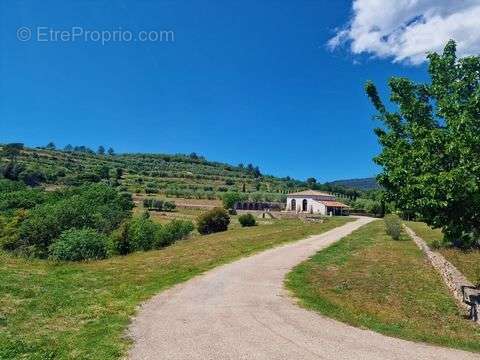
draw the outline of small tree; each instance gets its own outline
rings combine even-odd
[[[111,147],[109,147],[108,151],[108,155],[113,156],[115,155],[115,152],[113,148]]]
[[[224,209],[220,208],[215,208],[199,216],[197,220],[197,224],[198,232],[203,235],[218,232],[226,231],[230,222],[230,218],[228,214]]]
[[[307,184],[309,187],[313,187],[317,182],[317,180],[313,177],[311,177],[306,180]]]
[[[242,198],[240,194],[236,192],[227,192],[222,195],[222,199],[223,205],[225,209],[231,209],[234,207],[235,203],[240,201]]]
[[[109,179],[110,175],[110,168],[108,166],[104,165],[103,165],[99,168],[98,173],[98,175],[103,179]]]
[[[52,142],[50,142],[44,147],[48,150],[55,150],[56,148],[55,144]]]
[[[401,235],[402,224],[401,220],[398,215],[393,214],[389,214],[384,217],[385,226],[386,230],[386,233],[390,236],[395,240],[399,240]]]
[[[472,56],[457,60],[455,41],[449,41],[442,54],[432,53],[428,55],[431,83],[419,84],[405,78],[392,78],[389,82],[392,100],[397,106],[396,112],[390,112],[383,104],[372,81],[366,84],[366,91],[377,112],[376,118],[382,121],[384,126],[374,130],[382,147],[382,153],[375,158],[375,162],[384,168],[378,179],[386,191],[386,201],[394,202],[396,207],[406,214],[415,213],[430,225],[443,230],[446,241],[456,246],[466,248],[480,245],[480,168],[479,164],[480,154],[480,105],[479,101],[480,87],[480,56]]]
[[[105,148],[101,145],[98,147],[97,154],[101,155],[105,155]]]

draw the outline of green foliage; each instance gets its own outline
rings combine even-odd
[[[248,213],[246,214],[241,215],[238,217],[239,223],[240,223],[242,227],[248,227],[257,225],[255,217],[252,214]]]
[[[168,223],[160,227],[156,235],[155,243],[154,244],[155,248],[159,248],[167,246],[173,244],[176,240],[182,239],[186,237],[193,231],[194,227],[193,223],[189,221],[179,220],[173,220]]]
[[[9,179],[0,179],[0,193],[4,193],[22,190],[26,189],[26,185],[21,182],[8,180]]]
[[[102,165],[98,170],[98,176],[102,179],[109,179],[110,177],[110,168],[108,166],[104,165]]]
[[[23,143],[10,143],[5,145],[4,145],[0,154],[8,158],[12,161],[14,161],[15,160],[17,156],[19,156],[24,147]]]
[[[237,192],[227,192],[222,195],[222,199],[223,205],[225,209],[231,209],[234,207],[235,203],[242,200],[243,198],[241,194]]]
[[[193,225],[190,221],[174,220],[164,225],[153,222],[148,216],[142,215],[125,222],[116,230],[110,235],[111,253],[123,255],[136,251],[145,251],[153,249],[158,249],[172,244],[176,241],[184,238],[190,234],[193,230]]]
[[[227,212],[222,208],[215,208],[199,216],[197,220],[197,228],[199,233],[203,235],[217,232],[226,231],[230,222],[230,218]]]
[[[389,214],[384,217],[385,229],[387,234],[393,238],[391,239],[398,240],[399,240],[401,235],[402,229],[402,222],[399,216],[395,214]]]
[[[59,237],[50,247],[50,258],[57,260],[74,261],[89,260],[104,259],[107,255],[107,244],[108,240],[106,236],[97,232],[93,229],[86,228],[82,229],[70,229],[61,233]]]
[[[26,210],[18,210],[11,216],[0,216],[0,248],[5,250],[14,251],[22,247],[22,243],[20,237],[19,231],[19,227],[22,222],[26,217]]]
[[[379,216],[383,215],[383,210],[381,201],[376,200],[367,198],[358,198],[350,204],[354,212],[355,210],[360,211],[364,211],[369,214],[376,215],[374,216]]]
[[[176,208],[176,204],[172,202],[154,199],[152,199],[147,198],[143,200],[143,207],[149,210],[162,211],[172,211]]]
[[[23,243],[39,256],[44,257],[48,256],[48,249],[51,244],[63,231],[74,228],[79,229],[87,227],[106,234],[112,231],[128,216],[133,204],[113,188],[99,184],[80,187],[72,191],[66,196],[55,202],[49,202],[35,207],[29,212],[27,217],[20,226],[20,236]]]
[[[131,220],[128,229],[129,248],[130,250],[129,252],[142,250],[143,251],[151,250],[153,248],[155,241],[157,232],[160,226],[156,224],[151,220],[145,216],[139,216],[141,217],[136,217]]]
[[[44,191],[38,190],[28,189],[24,190],[8,192],[0,192],[0,211],[3,211],[17,209],[28,209],[32,208],[37,205],[43,203],[52,196]]]
[[[26,185],[31,186],[37,186],[46,181],[47,177],[45,173],[39,169],[36,169],[28,168],[19,173],[18,178],[18,179],[26,184]]]
[[[375,130],[382,147],[382,153],[375,158],[376,163],[383,167],[383,171],[378,180],[386,190],[387,200],[394,202],[396,207],[407,213],[415,213],[431,226],[443,229],[446,240],[459,247],[466,248],[480,244],[480,148],[480,55],[457,59],[455,42],[449,41],[442,54],[428,54],[431,83],[419,84],[405,78],[392,78],[389,82],[391,93],[391,99],[397,106],[397,112],[389,112],[381,101],[375,86],[370,81],[366,86],[366,91],[377,111],[377,118],[383,122],[384,127]]]

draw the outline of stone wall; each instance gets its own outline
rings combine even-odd
[[[452,264],[443,257],[440,253],[432,251],[423,239],[416,235],[414,231],[404,225],[405,230],[417,245],[424,253],[433,266],[440,274],[456,300],[459,306],[464,310],[469,310],[469,306],[463,302],[462,286],[474,286],[471,282],[467,280],[465,276]]]

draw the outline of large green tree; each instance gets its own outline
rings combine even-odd
[[[373,83],[367,82],[366,91],[377,112],[377,118],[384,124],[375,130],[383,151],[375,158],[375,162],[383,167],[383,171],[377,179],[386,190],[387,201],[394,201],[397,207],[405,212],[417,214],[431,226],[443,229],[446,241],[458,247],[480,246],[480,56],[473,56],[457,59],[455,41],[449,41],[442,54],[432,53],[428,55],[430,83],[419,84],[405,78],[390,78],[391,101],[396,105],[394,110],[389,109],[383,104]]]

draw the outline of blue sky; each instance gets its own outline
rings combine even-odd
[[[374,133],[373,110],[363,91],[365,80],[372,79],[386,96],[385,83],[390,76],[406,76],[419,80],[425,79],[425,65],[409,65],[366,54],[353,54],[344,48],[328,49],[327,43],[352,16],[351,1],[65,1],[7,1],[0,4],[0,143],[17,141],[36,146],[53,141],[59,146],[67,144],[86,145],[96,149],[98,145],[111,146],[118,152],[200,153],[209,159],[235,164],[252,162],[266,173],[303,179],[312,176],[322,181],[375,175],[378,171],[371,159],[379,150]],[[174,32],[174,41],[164,42],[119,41],[102,44],[94,41],[35,41],[37,27],[69,31],[74,27],[95,31],[127,30],[136,35],[139,31],[170,30]],[[20,26],[33,30],[30,41],[19,41],[16,34]]]

